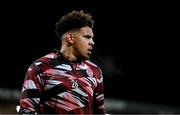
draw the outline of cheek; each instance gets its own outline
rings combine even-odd
[[[75,44],[74,45],[74,49],[75,47],[76,51],[81,52],[81,53],[85,51],[86,47],[85,49],[85,44],[84,44],[80,42],[79,42]]]
[[[87,48],[85,44],[86,43],[82,44],[79,44],[78,48],[79,52],[84,53],[85,53]]]
[[[78,49],[80,51],[85,51],[86,50],[88,45],[88,41],[84,39],[78,39],[80,40],[76,41],[75,45],[76,49]]]
[[[81,48],[85,48],[87,45],[87,41],[83,40],[82,40],[78,42],[78,46]]]

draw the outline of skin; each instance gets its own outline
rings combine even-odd
[[[89,59],[91,52],[93,48],[94,43],[93,38],[94,36],[92,28],[91,28],[87,26],[86,27],[82,27],[80,30],[80,31],[67,32],[64,36],[63,41],[62,39],[62,44],[61,51],[64,56],[69,60],[72,61],[76,61]]]

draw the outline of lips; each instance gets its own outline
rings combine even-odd
[[[88,49],[88,52],[91,53],[92,52],[92,48]]]

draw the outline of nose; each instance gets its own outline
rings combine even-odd
[[[93,39],[91,39],[89,43],[90,45],[94,45],[95,43]]]

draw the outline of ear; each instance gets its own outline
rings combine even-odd
[[[74,38],[72,33],[67,33],[66,35],[66,39],[68,43],[73,44],[74,42]]]

